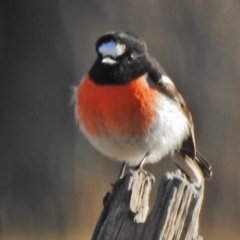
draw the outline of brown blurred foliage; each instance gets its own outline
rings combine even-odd
[[[132,31],[141,36],[147,41],[150,51],[160,62],[179,88],[189,105],[195,121],[198,148],[212,164],[214,173],[212,181],[206,183],[206,191],[200,224],[201,233],[205,239],[238,239],[240,232],[239,228],[240,216],[240,164],[239,160],[240,108],[240,1],[213,0],[205,1],[194,0],[130,1],[126,0],[116,1],[104,0],[100,1],[62,0],[21,1],[1,0],[0,7],[0,132],[0,239],[89,239],[101,210],[103,196],[117,176],[120,164],[109,161],[94,150],[79,132],[74,119],[73,107],[70,103],[72,88],[89,69],[95,57],[94,46],[96,39],[102,34],[109,30],[124,31]],[[175,167],[169,160],[147,168],[159,179],[162,173]]]

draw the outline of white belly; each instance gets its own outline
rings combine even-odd
[[[140,162],[147,152],[151,154],[147,157],[146,163],[153,163],[161,160],[165,156],[172,153],[181,146],[183,140],[189,136],[190,132],[187,119],[176,102],[166,96],[161,96],[161,105],[159,106],[158,115],[155,122],[152,125],[147,132],[139,136],[135,136],[121,137],[114,135],[109,135],[105,137],[98,138],[94,136],[89,135],[83,130],[84,133],[95,148],[99,150],[103,154],[113,159],[123,162],[127,162],[131,165],[136,165]]]

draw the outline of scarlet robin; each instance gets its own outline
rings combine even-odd
[[[153,57],[149,55],[145,42],[137,36],[131,33],[118,32],[109,32],[99,38],[96,44],[97,57],[88,74],[81,80],[79,85],[76,90],[76,113],[81,129],[92,145],[103,154],[109,157],[133,166],[137,165],[142,168],[143,163],[154,163],[159,161],[165,156],[170,154],[174,156],[174,161],[179,168],[192,180],[195,185],[199,186],[203,183],[203,178],[210,179],[212,174],[211,167],[209,163],[204,159],[196,149],[193,121],[189,110],[183,98],[172,81],[165,72],[160,65]]]

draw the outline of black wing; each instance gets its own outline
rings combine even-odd
[[[196,147],[194,131],[194,126],[191,114],[185,101],[182,96],[178,91],[174,84],[170,82],[164,82],[163,80],[163,76],[167,76],[167,75],[163,69],[159,64],[154,58],[151,58],[151,68],[148,73],[149,78],[156,84],[159,89],[172,99],[178,103],[183,112],[187,118],[189,123],[190,135],[183,142],[181,147],[178,151],[180,155],[184,158],[187,156],[188,157],[194,160],[202,171],[203,174],[206,179],[210,179],[212,175],[211,166],[201,155],[197,150]]]

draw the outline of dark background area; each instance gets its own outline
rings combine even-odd
[[[206,183],[205,198],[200,220],[200,232],[204,239],[239,239],[240,207],[240,149],[239,145],[240,123],[240,2],[219,0],[198,1],[194,0],[142,1],[131,1],[125,0],[117,1],[45,0],[37,1],[25,0],[19,1],[1,0],[0,5],[0,167],[0,238],[5,240],[14,239],[81,239],[86,240],[90,238],[102,208],[102,199],[118,175],[120,164],[106,159],[91,147],[85,138],[81,135],[75,122],[73,107],[71,103],[72,89],[87,72],[95,58],[94,45],[97,38],[104,33],[111,30],[122,31],[132,31],[146,39],[150,51],[158,59],[184,96],[192,112],[194,120],[198,147],[212,165],[214,174],[212,180]],[[169,160],[147,167],[159,180],[162,173],[175,168]]]

